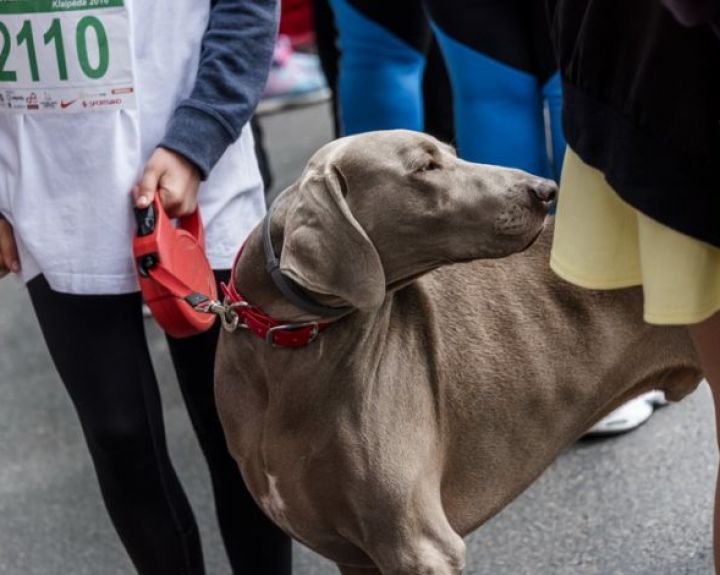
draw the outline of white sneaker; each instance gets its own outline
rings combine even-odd
[[[635,429],[647,421],[652,415],[655,408],[667,405],[668,403],[662,391],[651,391],[627,402],[607,415],[586,432],[584,436],[596,436],[620,434]]]

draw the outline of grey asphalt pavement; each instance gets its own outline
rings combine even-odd
[[[706,384],[699,390],[680,404],[661,409],[643,428],[624,436],[600,441],[581,441],[566,451],[529,490],[490,522],[468,538],[468,575],[706,575],[712,573],[711,516],[716,460],[712,404]],[[23,286],[8,278],[0,283],[0,575],[119,575],[133,572],[106,516],[75,415],[60,382],[53,369]],[[180,397],[160,331],[148,319],[148,335],[163,394],[168,438],[173,458],[194,507],[201,528],[209,575],[225,575],[229,573],[214,519],[209,479]],[[278,189],[295,179],[311,152],[332,137],[327,107],[319,106],[263,119]],[[295,546],[295,574],[300,575],[329,575],[337,572],[332,565],[305,549]]]

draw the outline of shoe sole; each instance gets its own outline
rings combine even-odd
[[[618,418],[606,423],[599,422],[584,434],[583,437],[594,437],[611,436],[625,433],[633,430],[639,427],[648,421],[656,409],[669,405],[662,391],[653,391],[642,395],[632,401],[642,400],[648,408],[640,417],[628,418]]]

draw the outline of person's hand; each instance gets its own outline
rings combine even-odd
[[[195,211],[197,204],[197,195],[201,178],[198,170],[194,164],[181,155],[163,148],[157,148],[146,164],[141,181],[132,190],[136,208],[147,208],[152,202],[156,192],[160,194],[160,201],[169,217],[174,218],[189,214]]]
[[[11,272],[17,273],[21,270],[20,266],[18,254],[12,226],[5,219],[0,219],[0,279]]]

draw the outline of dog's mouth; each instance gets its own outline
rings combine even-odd
[[[497,254],[485,256],[491,258],[501,258],[525,251],[532,246],[545,229],[548,213],[544,210],[540,212],[536,210],[532,210],[516,220],[510,223],[502,222],[496,227],[494,244]]]
[[[529,248],[534,244],[545,229],[548,219],[548,215],[546,214],[541,223],[537,231],[534,233],[529,241],[519,252],[525,251]]]
[[[548,213],[548,209],[529,209],[517,208],[501,216],[496,220],[495,227],[495,232],[499,238],[504,238],[508,240],[525,238],[529,235],[534,237],[544,229],[544,223]]]

